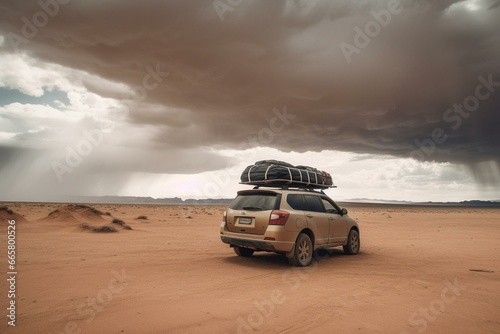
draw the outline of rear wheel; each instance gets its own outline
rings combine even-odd
[[[250,257],[253,255],[254,251],[254,250],[248,248],[238,247],[233,247],[234,251],[238,256],[245,257]]]
[[[314,250],[313,248],[313,244],[310,237],[304,233],[300,233],[296,241],[294,250],[293,257],[289,258],[288,259],[291,265],[299,267],[303,267],[307,266],[311,263],[313,255]]]
[[[344,252],[349,255],[355,255],[359,253],[360,247],[360,241],[359,234],[356,230],[352,229],[351,229],[348,236],[347,244],[343,246]]]

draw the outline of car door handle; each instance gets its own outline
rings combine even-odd
[[[311,218],[313,218],[313,215],[311,214],[307,214],[306,217]]]
[[[334,220],[334,218],[332,217],[328,217],[329,220]]]

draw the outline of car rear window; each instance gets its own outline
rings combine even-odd
[[[241,194],[236,197],[230,205],[230,209],[237,210],[262,211],[264,211],[276,209],[278,194],[274,193],[250,193],[248,194]]]

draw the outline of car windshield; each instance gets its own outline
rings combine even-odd
[[[241,194],[237,196],[230,206],[231,209],[236,210],[263,211],[272,210],[275,208],[277,194],[271,193],[251,193],[247,194]]]

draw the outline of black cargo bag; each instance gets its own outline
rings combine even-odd
[[[309,166],[294,166],[286,162],[274,160],[257,161],[254,165],[247,166],[241,175],[241,183],[246,184],[260,186],[268,186],[272,187],[281,186],[297,187],[301,188],[305,187],[323,189],[334,187],[331,175],[328,173]]]

